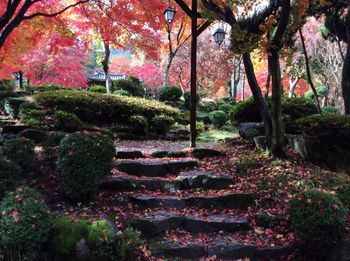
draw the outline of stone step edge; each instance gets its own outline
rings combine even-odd
[[[248,219],[245,217],[222,215],[213,215],[206,217],[202,217],[191,215],[180,215],[175,213],[159,211],[154,213],[154,216],[144,217],[131,217],[130,226],[134,227],[138,230],[145,236],[154,236],[163,233],[168,230],[179,229],[194,233],[206,232],[205,233],[222,231],[227,232],[234,232],[251,229]]]
[[[139,195],[135,195],[123,196],[115,199],[115,204],[120,204],[126,201],[136,204],[142,205],[148,208],[159,208],[157,207],[172,208],[179,209],[187,207],[210,208],[221,208],[240,209],[245,210],[254,203],[254,193],[234,193],[232,194],[227,194],[216,196],[209,197],[207,196],[196,196],[186,197],[182,198],[178,196],[165,197],[159,196],[151,196],[143,194]]]
[[[283,256],[288,256],[294,252],[295,248],[291,246],[263,247],[261,248],[254,245],[251,245],[239,243],[232,243],[222,242],[210,244],[208,247],[203,244],[190,243],[186,245],[182,245],[168,241],[169,242],[162,243],[157,247],[151,245],[150,249],[153,255],[160,257],[174,257],[190,259],[197,258],[207,258],[215,256],[221,260],[234,260],[238,259],[249,258],[249,260],[274,260],[282,257]]]

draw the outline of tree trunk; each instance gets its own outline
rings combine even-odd
[[[171,53],[169,56],[169,59],[166,66],[163,79],[163,86],[168,86],[169,84],[169,74],[173,58]]]
[[[298,78],[294,80],[295,81],[291,80],[291,78],[289,79],[290,89],[289,87],[288,97],[291,98],[294,96],[295,89],[300,79],[300,77],[296,77]]]
[[[271,76],[270,72],[268,72],[267,77],[267,79],[265,89],[265,99],[268,98],[269,94],[269,89],[271,80]]]
[[[104,59],[102,62],[102,64],[106,79],[106,90],[107,94],[110,94],[111,92],[110,75],[109,69],[110,51],[110,47],[109,42],[104,41],[105,54]]]
[[[23,86],[24,88],[23,83],[23,71],[19,71],[18,74],[19,72],[19,86],[20,90],[23,90],[24,89]]]
[[[249,53],[245,53],[244,55],[243,53],[243,61],[245,68],[247,79],[255,101],[258,108],[260,112],[262,119],[264,123],[266,142],[267,149],[270,150],[271,146],[272,132],[272,123],[270,109],[269,111],[268,105],[262,94],[255,75],[254,68],[252,63],[251,58]]]
[[[282,119],[281,99],[282,95],[281,74],[280,67],[278,50],[270,50],[270,56],[268,57],[269,61],[270,70],[272,81],[272,104],[271,108],[272,122],[272,133],[271,152],[273,156],[279,157],[284,156],[284,152],[283,148],[284,144],[284,133]]]
[[[302,33],[302,29],[299,29],[299,34],[301,41],[304,55],[305,59],[306,70],[308,82],[313,92],[315,101],[319,114],[322,114],[322,112],[317,92],[312,80],[311,73],[307,51],[305,45],[305,43],[304,38]]]
[[[350,23],[350,13],[349,11],[347,16],[346,23],[347,43],[347,49],[344,61],[342,76],[342,90],[344,102],[345,112],[346,116],[350,114]]]

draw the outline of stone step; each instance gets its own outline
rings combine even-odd
[[[152,153],[151,152],[151,157],[158,158],[182,158],[187,157],[187,153],[183,151],[169,151],[163,150],[161,151],[156,151]]]
[[[172,173],[178,172],[187,168],[193,168],[198,167],[199,163],[195,160],[169,160],[165,161],[159,160],[152,160],[148,159],[146,160],[124,160],[116,164],[116,168],[120,171],[124,172],[128,174],[137,176],[158,177],[164,177]]]
[[[158,211],[147,217],[134,217],[130,223],[134,227],[138,230],[142,232],[143,235],[148,236],[153,236],[158,234],[163,233],[168,230],[179,229],[194,233],[206,233],[223,231],[224,232],[234,232],[249,229],[250,227],[249,223],[247,218],[241,217],[235,217],[227,215],[213,215],[204,217],[196,216],[185,216],[174,213],[163,211]]]
[[[196,148],[192,150],[192,156],[196,158],[203,159],[201,158],[212,157],[219,157],[224,156],[224,153],[220,151],[214,149],[202,148]]]
[[[145,157],[141,151],[117,151],[116,154],[116,158],[119,159],[130,159],[145,158]]]
[[[100,189],[104,190],[123,191],[128,191],[147,190],[152,191],[171,192],[175,192],[179,190],[198,189],[226,189],[230,187],[233,183],[232,178],[222,175],[216,175],[212,172],[196,171],[191,172],[186,172],[182,173],[178,176],[176,180],[172,179],[162,179],[154,177],[146,178],[136,178],[129,176],[113,176],[109,177],[100,185]]]
[[[143,207],[148,208],[157,208],[161,207],[168,208],[174,208],[179,209],[187,207],[194,207],[208,209],[216,208],[217,209],[229,208],[236,209],[246,209],[254,203],[254,195],[250,193],[232,193],[228,194],[214,196],[197,196],[185,197],[179,196],[159,195],[155,195],[157,196],[141,194],[128,196],[129,201]]]
[[[287,260],[287,258],[294,250],[294,248],[288,246],[284,247],[258,247],[252,244],[246,244],[239,242],[234,242],[228,241],[223,238],[218,237],[211,244],[197,243],[190,243],[175,241],[164,241],[150,244],[150,247],[152,254],[158,257],[178,258],[187,259],[194,259],[214,257],[219,260],[236,260],[240,259],[259,260]],[[200,242],[200,240],[195,240],[196,242]]]

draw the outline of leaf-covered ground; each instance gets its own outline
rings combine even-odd
[[[202,190],[179,191],[168,193],[156,191],[119,192],[103,191],[98,191],[90,201],[73,204],[67,201],[62,194],[59,184],[59,178],[54,169],[54,164],[47,159],[47,155],[37,154],[43,163],[41,177],[33,181],[33,185],[45,193],[52,210],[67,215],[78,217],[97,217],[106,214],[112,217],[119,228],[126,228],[130,216],[146,216],[163,209],[141,209],[129,203],[124,204],[116,203],[116,199],[126,195],[144,192],[149,195],[159,195],[188,197],[196,195],[222,195],[234,192],[251,192],[255,194],[255,205],[246,211],[242,211],[230,209],[213,209],[209,210],[192,208],[166,210],[182,215],[190,215],[204,217],[214,214],[224,214],[247,217],[253,229],[246,231],[227,234],[220,232],[207,234],[203,233],[195,235],[181,230],[168,231],[163,237],[170,240],[183,243],[194,242],[200,242],[211,243],[218,235],[229,241],[242,242],[263,247],[284,246],[298,246],[298,239],[294,233],[288,220],[288,201],[299,192],[311,188],[318,188],[329,191],[334,191],[338,185],[350,182],[347,175],[330,171],[307,162],[291,151],[287,150],[287,159],[274,159],[256,150],[252,144],[241,141],[234,145],[222,145],[210,143],[203,143],[202,146],[218,148],[226,153],[225,157],[215,158],[207,158],[200,160],[201,169],[227,175],[233,178],[234,182],[229,189],[221,190]],[[177,143],[158,141],[146,142],[124,142],[116,143],[117,150],[142,150],[145,154],[164,149],[176,151],[186,148],[187,143]],[[277,221],[270,227],[258,227],[259,217],[263,214],[277,218]],[[143,252],[146,259],[155,259],[144,247]],[[114,168],[111,175],[125,175]],[[168,179],[175,179],[177,175],[170,175]],[[289,257],[292,261],[295,256]]]

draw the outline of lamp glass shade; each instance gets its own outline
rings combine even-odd
[[[219,28],[218,28],[214,34],[213,37],[214,35],[215,42],[219,45],[221,45],[223,42],[225,38],[225,34],[226,34],[224,30],[225,29]]]
[[[166,22],[170,24],[173,20],[176,12],[174,8],[170,7],[169,7],[165,10],[164,14]]]

